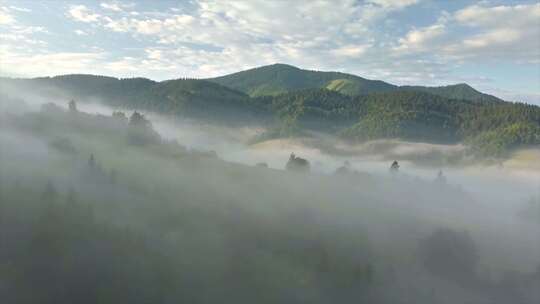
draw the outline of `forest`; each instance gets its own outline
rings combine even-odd
[[[87,75],[69,75],[30,79],[0,79],[0,87],[4,98],[24,102],[25,97],[9,93],[31,84],[34,93],[42,98],[104,103],[109,106],[131,110],[148,111],[176,117],[185,117],[238,126],[258,124],[269,130],[258,135],[252,142],[277,138],[308,136],[314,131],[337,136],[352,143],[378,139],[391,139],[396,138],[408,141],[434,143],[463,143],[470,147],[468,153],[479,158],[488,157],[504,159],[517,149],[540,145],[540,107],[518,102],[507,102],[493,96],[479,92],[465,84],[440,87],[408,86],[396,86],[381,81],[365,79],[354,75],[334,72],[309,71],[286,65],[276,64],[209,79],[179,79],[157,82],[142,78],[119,79],[110,77]]]
[[[533,229],[540,223],[540,215],[528,219],[490,208],[490,214],[503,214],[514,223],[505,229],[496,229],[505,239],[493,238],[494,222],[481,211],[488,208],[461,188],[441,179],[429,180],[407,177],[406,168],[395,168],[384,176],[369,174],[345,164],[332,175],[310,173],[310,159],[293,155],[278,169],[259,164],[249,165],[224,162],[216,154],[187,148],[181,143],[161,137],[143,113],[115,111],[112,115],[91,114],[80,111],[76,101],[66,104],[44,104],[39,111],[7,112],[1,114],[0,128],[0,294],[6,303],[219,303],[282,303],[322,303],[359,301],[365,303],[491,303],[535,303],[539,298],[540,262],[534,254],[540,244],[528,241],[537,237]],[[330,115],[341,115],[337,105],[325,101],[319,107],[328,106]],[[493,255],[503,249],[512,251],[510,255]],[[329,102],[335,94],[324,91]],[[529,208],[537,208],[534,200]]]

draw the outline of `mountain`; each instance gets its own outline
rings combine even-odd
[[[290,65],[282,64],[274,64],[243,71],[219,77],[207,79],[208,80],[246,93],[252,97],[270,95],[276,95],[292,91],[315,88],[323,88],[329,86],[333,81],[347,82],[352,84],[348,89],[341,92],[338,88],[336,91],[353,95],[394,90],[396,86],[377,80],[369,80],[355,75],[338,72],[327,72],[304,70]],[[333,87],[339,88],[335,84]]]
[[[294,91],[317,88],[325,88],[342,94],[351,96],[362,95],[377,92],[386,92],[402,90],[421,91],[448,98],[481,102],[501,102],[502,100],[494,96],[482,93],[466,84],[460,84],[438,87],[416,86],[398,86],[378,80],[371,80],[350,74],[338,72],[329,72],[306,70],[285,64],[273,64],[243,71],[219,77],[207,79],[208,80],[233,89],[241,91],[253,97],[262,96],[272,96]]]
[[[503,100],[491,95],[480,92],[476,90],[467,84],[463,83],[459,84],[444,86],[436,87],[414,86],[401,86],[400,89],[404,90],[428,92],[428,93],[453,99],[465,100],[469,100],[479,102],[502,102]]]
[[[193,79],[177,79],[158,82],[144,78],[135,78],[121,79],[103,76],[77,74],[29,79],[12,79],[6,78],[0,79],[0,97],[5,98],[36,98],[64,102],[71,99],[83,102],[99,102],[118,108],[146,110],[175,115],[213,119],[228,120],[233,116],[242,115],[243,118],[257,112],[257,108],[251,104],[250,97],[239,91],[234,90],[209,81]]]
[[[268,131],[256,140],[262,140],[270,138],[309,135],[313,131],[336,135],[350,141],[361,141],[383,138],[398,138],[415,141],[453,143],[465,142],[473,146],[478,153],[501,157],[514,148],[530,145],[540,145],[540,107],[526,104],[505,102],[493,96],[482,93],[465,84],[440,87],[410,86],[396,86],[382,81],[370,80],[346,73],[309,71],[282,64],[275,64],[211,79],[177,79],[158,82],[143,78],[120,79],[111,77],[88,75],[68,75],[28,79],[0,78],[0,101],[1,105],[18,104],[34,100],[65,103],[71,99],[83,102],[100,102],[115,108],[134,110],[147,110],[163,114],[201,119],[214,122],[238,125],[258,124],[266,127]]]
[[[296,136],[309,136],[310,131],[324,132],[337,135],[348,141],[362,141],[387,138],[398,138],[406,140],[433,143],[454,143],[467,142],[478,155],[504,157],[512,150],[524,146],[540,146],[540,107],[526,104],[503,102],[482,102],[460,99],[452,99],[422,91],[400,90],[373,93],[354,96],[343,95],[323,88],[294,91],[278,95],[253,98],[263,107],[278,118],[278,124],[267,132],[259,136],[255,141],[261,141],[273,138]]]

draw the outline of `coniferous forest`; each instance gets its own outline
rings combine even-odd
[[[456,185],[447,182],[441,172],[434,181],[407,177],[407,169],[395,163],[386,175],[373,175],[356,169],[347,163],[331,175],[310,173],[310,160],[293,155],[279,169],[226,162],[213,153],[186,148],[183,144],[162,137],[143,113],[115,111],[112,115],[91,114],[81,111],[77,102],[73,101],[66,107],[48,103],[36,111],[2,114],[0,140],[2,146],[0,180],[0,291],[4,303],[219,303],[329,303],[357,301],[365,303],[437,303],[449,299],[482,303],[533,303],[539,298],[540,266],[531,253],[538,248],[527,240],[535,237],[534,230],[502,229],[503,239],[494,239],[484,229],[494,229],[498,223],[485,216],[487,206]],[[328,120],[328,128],[337,126],[332,116],[344,117],[346,112],[339,110],[345,97],[325,90],[296,93],[294,108],[284,110],[282,119],[286,121],[291,113],[298,114],[293,122],[310,129],[312,116]],[[449,105],[421,102],[423,93],[403,93],[404,107],[444,112],[460,106],[473,108],[474,104],[463,102]],[[537,228],[540,215],[535,216],[536,201],[531,201],[523,215],[491,210],[492,214],[505,214],[518,227]],[[528,115],[527,106],[511,105],[518,112],[494,111],[493,117]],[[279,95],[264,106],[282,108],[287,95]],[[384,94],[363,96],[365,104],[375,107]],[[408,132],[405,124],[402,129],[373,128],[374,136],[383,132]],[[512,251],[514,267],[507,263],[509,256],[493,254],[503,249]],[[534,132],[509,125],[508,132]],[[413,121],[417,118],[411,113],[396,117]],[[441,117],[445,124],[452,125],[451,119]],[[457,135],[449,133],[447,140],[454,140]],[[369,113],[366,106],[357,113]]]
[[[531,304],[540,304],[540,0],[315,0],[187,0],[183,1],[105,0],[0,0],[0,304]]]
[[[465,84],[444,87],[396,86],[380,81],[366,79],[353,75],[340,73],[309,71],[282,64],[277,64],[210,79],[180,79],[158,82],[142,78],[122,79],[88,75],[68,75],[49,78],[23,79],[1,79],[0,84],[6,93],[17,87],[28,85],[34,86],[39,94],[53,98],[102,101],[110,106],[136,110],[145,110],[167,115],[201,119],[239,125],[258,123],[268,127],[268,131],[253,140],[302,136],[314,131],[335,135],[351,142],[362,142],[375,139],[396,138],[412,141],[435,143],[464,143],[470,147],[470,153],[478,156],[503,158],[516,149],[540,145],[540,110],[538,106],[515,102],[508,102],[477,91]],[[7,93],[6,98],[14,99],[21,98]]]

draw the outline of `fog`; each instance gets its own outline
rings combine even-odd
[[[324,152],[316,143],[327,139],[322,138],[270,140],[262,143],[254,144],[249,143],[252,137],[264,131],[264,127],[249,127],[237,128],[203,122],[191,119],[168,117],[150,112],[140,111],[151,121],[156,131],[165,139],[177,141],[187,148],[202,151],[215,151],[220,158],[226,161],[250,165],[254,165],[261,162],[267,163],[270,168],[282,169],[291,152],[308,159],[312,164],[312,172],[322,174],[331,174],[346,161],[350,163],[352,168],[378,176],[387,176],[388,170],[391,160],[385,153],[400,161],[406,177],[433,180],[442,169],[450,184],[458,186],[477,197],[479,201],[489,200],[491,204],[510,205],[524,200],[540,193],[540,167],[534,163],[536,159],[530,160],[530,165],[523,168],[512,166],[512,159],[492,164],[479,163],[464,166],[440,165],[423,165],[407,160],[407,155],[425,155],[435,151],[462,151],[462,146],[440,145],[433,145],[421,143],[411,143],[396,141],[378,141],[378,145],[385,144],[392,146],[386,151],[362,151],[368,144],[348,145],[335,139],[336,146],[345,146],[338,155]],[[99,103],[85,103],[78,106],[82,112],[110,115],[115,111],[124,109],[114,109]],[[536,149],[536,153],[540,153],[540,149]],[[359,151],[363,152],[355,155]]]
[[[20,100],[4,97],[0,101],[0,270],[0,295],[14,303],[98,302],[163,303],[347,303],[355,301],[370,303],[534,303],[540,302],[540,169],[534,159],[522,160],[517,152],[511,159],[496,162],[467,160],[457,165],[443,161],[449,155],[460,154],[465,147],[409,143],[393,140],[352,145],[320,133],[308,138],[282,139],[251,144],[252,137],[264,131],[264,126],[235,127],[141,111],[162,139],[156,141],[151,135],[142,142],[129,142],[133,126],[110,116],[118,110],[130,117],[134,109],[112,109],[95,99],[77,103],[77,111],[68,111],[67,100],[49,99],[28,92],[9,92],[6,96],[19,96]],[[309,161],[309,173],[285,169],[291,153]],[[399,170],[389,171],[393,159],[399,162]],[[345,162],[349,163],[341,174],[334,174]],[[45,108],[52,101],[60,108]],[[436,179],[441,170],[445,180]],[[538,156],[537,149],[526,152]]]

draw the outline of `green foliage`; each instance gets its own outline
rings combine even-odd
[[[285,64],[274,64],[244,71],[220,77],[209,79],[208,80],[246,93],[252,96],[277,95],[288,92],[307,89],[318,88],[323,88],[336,79],[347,80],[353,83],[355,87],[354,94],[363,94],[376,91],[387,91],[393,89],[393,85],[380,81],[365,79],[354,75],[336,72],[325,72],[304,70]]]
[[[142,78],[124,79],[87,75],[68,75],[49,78],[25,79],[1,79],[0,84],[4,86],[31,85],[36,92],[48,97],[92,101],[97,98],[110,106],[139,110],[148,110],[169,115],[189,117],[236,125],[259,124],[267,127],[268,131],[254,138],[253,142],[282,137],[307,136],[314,131],[339,135],[348,140],[360,141],[383,138],[401,138],[406,140],[445,143],[467,142],[472,146],[471,152],[483,155],[501,157],[511,150],[521,146],[538,144],[535,138],[540,121],[540,110],[538,106],[505,102],[493,96],[482,93],[465,84],[439,87],[406,86],[400,87],[343,73],[310,71],[283,64],[275,64],[207,80],[181,79],[157,82]],[[126,118],[116,113],[117,123],[125,123]],[[48,105],[48,111],[58,112],[58,108]],[[57,141],[56,146],[62,149],[63,144]],[[75,101],[69,107],[76,109]],[[518,123],[520,127],[510,127]]]
[[[478,155],[483,155],[499,157],[507,156],[509,151],[521,146],[535,145],[536,146],[540,145],[540,125],[527,122],[517,122],[511,124],[499,127],[493,130],[483,132],[469,139],[468,142]]]
[[[131,116],[129,120],[128,127],[128,141],[130,144],[137,145],[156,144],[161,141],[160,135],[152,128],[150,121],[146,119],[143,115],[135,111]]]
[[[402,90],[418,91],[452,99],[480,102],[502,102],[499,98],[479,92],[465,84],[460,84],[438,87],[412,86],[396,86],[382,81],[366,79],[355,75],[337,72],[328,72],[305,70],[285,64],[273,64],[239,72],[215,78],[207,79],[220,84],[244,92],[252,96],[263,96],[268,95],[273,96],[289,92],[310,89],[318,89],[325,88],[345,95],[354,96],[378,92],[386,92]]]
[[[431,94],[451,99],[462,100],[474,101],[478,103],[494,103],[502,102],[502,100],[494,96],[487,94],[482,93],[476,90],[470,86],[466,84],[455,84],[457,85],[452,85],[436,87],[414,86],[404,86],[400,87],[401,90],[405,90],[418,91],[426,92]]]
[[[344,137],[359,140],[364,140],[382,138],[401,138],[409,140],[421,140],[431,142],[452,142],[457,140],[457,134],[459,119],[459,106],[466,108],[470,105],[464,102],[450,101],[444,98],[425,93],[401,91],[388,93],[374,94],[359,97],[355,99],[359,113],[359,122],[341,133]]]

